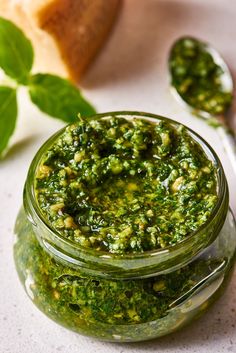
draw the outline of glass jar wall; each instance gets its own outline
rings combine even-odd
[[[209,218],[203,226],[178,244],[162,249],[136,254],[119,255],[106,253],[84,248],[64,238],[48,224],[40,212],[34,193],[34,183],[35,173],[44,153],[61,133],[55,135],[40,149],[31,165],[26,182],[24,196],[24,206],[19,213],[16,224],[17,241],[14,247],[14,253],[17,271],[27,293],[36,306],[52,319],[66,327],[79,333],[105,340],[122,342],[147,340],[167,334],[180,328],[201,315],[222,292],[229,278],[233,266],[236,246],[236,230],[232,214],[228,209],[228,188],[222,167],[214,152],[195,132],[189,131],[191,135],[200,145],[216,167],[218,187],[218,201]],[[125,118],[138,117],[155,121],[167,119],[149,114],[129,112],[111,113]],[[178,125],[175,121],[168,120],[174,125]],[[112,115],[108,113],[96,118]]]

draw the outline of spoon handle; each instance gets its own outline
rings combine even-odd
[[[235,136],[234,136],[223,127],[221,126],[220,125],[217,129],[218,132],[220,137],[221,137],[223,146],[229,158],[230,162],[236,176],[236,143]]]

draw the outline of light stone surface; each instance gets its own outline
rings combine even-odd
[[[99,112],[121,110],[140,110],[169,116],[189,126],[203,136],[216,151],[221,159],[229,182],[232,208],[236,214],[235,177],[216,131],[185,111],[175,102],[168,89],[168,79],[166,62],[169,48],[174,39],[182,35],[190,34],[209,41],[222,53],[234,73],[236,73],[236,0],[126,0],[117,24],[108,43],[82,82],[84,93],[95,105]],[[46,317],[29,301],[20,284],[14,267],[12,249],[14,239],[13,232],[15,218],[22,201],[22,190],[29,164],[40,145],[63,124],[45,116],[29,103],[26,92],[22,90],[20,97],[20,116],[16,132],[5,160],[0,163],[0,197],[1,201],[0,218],[0,353],[125,353],[157,352],[162,353],[221,353],[236,352],[236,272],[225,294],[201,319],[179,332],[163,338],[145,343],[127,344],[114,344],[101,342],[80,336],[59,326]]]

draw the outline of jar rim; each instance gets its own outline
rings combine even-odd
[[[202,148],[214,165],[216,170],[217,186],[217,201],[208,218],[205,223],[201,225],[198,229],[190,233],[188,236],[177,243],[163,248],[151,250],[139,253],[116,254],[107,252],[84,247],[66,238],[58,231],[51,226],[50,222],[46,220],[41,211],[36,198],[35,193],[34,182],[37,168],[42,159],[43,153],[46,149],[48,149],[66,128],[68,125],[62,128],[47,140],[41,147],[36,154],[30,166],[25,186],[25,192],[27,200],[26,208],[30,203],[32,207],[28,217],[33,224],[40,222],[51,234],[56,239],[64,245],[67,245],[71,250],[79,252],[80,255],[84,253],[84,256],[88,256],[94,259],[99,258],[109,264],[109,261],[118,260],[122,261],[161,257],[166,256],[170,253],[173,255],[181,252],[186,247],[190,246],[194,241],[197,242],[198,235],[210,225],[219,212],[220,209],[228,194],[228,187],[223,168],[219,158],[210,145],[197,133],[187,126],[172,119],[151,113],[132,111],[113,111],[94,115],[89,119],[99,119],[113,116],[133,119],[136,118],[156,122],[164,120],[175,126],[184,126],[190,135]],[[215,238],[216,235],[213,234],[211,239],[207,239],[209,245]]]

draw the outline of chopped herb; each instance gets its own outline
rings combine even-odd
[[[45,154],[36,176],[35,188],[37,200],[43,215],[53,227],[65,237],[83,246],[118,254],[142,252],[165,247],[178,243],[206,222],[217,200],[215,169],[198,143],[193,140],[183,126],[176,128],[163,120],[156,124],[140,119],[127,120],[122,118],[113,117],[108,119],[84,121],[80,120],[75,124],[68,126]]]

